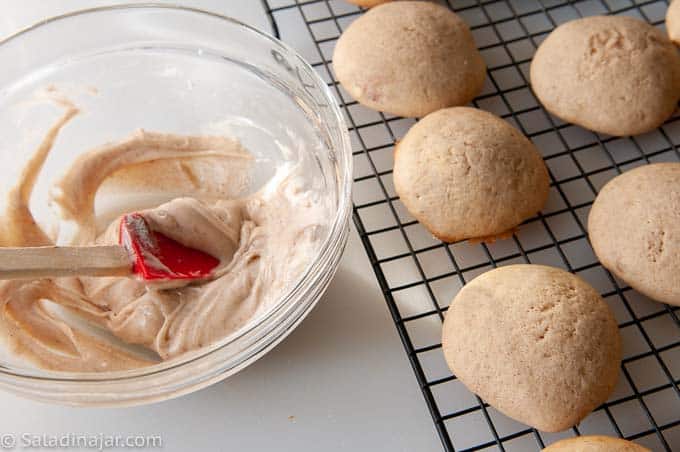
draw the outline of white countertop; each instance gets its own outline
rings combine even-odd
[[[265,357],[235,376],[201,391],[176,399],[149,406],[111,409],[71,408],[41,404],[0,392],[0,434],[50,434],[161,435],[164,451],[276,451],[439,451],[441,447],[425,404],[357,234],[353,231],[337,275],[323,299],[297,330]],[[38,20],[74,9],[116,3],[150,3],[92,0],[5,0],[0,15],[0,38]],[[185,4],[235,17],[258,28],[269,30],[269,24],[258,0],[194,0]]]

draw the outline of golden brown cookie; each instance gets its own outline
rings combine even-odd
[[[444,324],[442,341],[445,358],[452,371],[465,386],[507,416],[543,431],[553,432],[563,430],[576,424],[609,397],[617,382],[621,357],[621,345],[617,324],[610,309],[596,290],[576,276],[561,269],[538,265],[511,265],[486,272],[463,287],[449,307]]]
[[[635,168],[609,181],[600,191],[591,209],[588,220],[588,230],[591,243],[598,258],[605,267],[636,290],[658,301],[680,306],[680,163],[658,163]]]
[[[471,32],[463,20],[447,8],[433,3],[416,1],[400,1],[383,4],[371,9],[348,27],[337,42],[333,58],[333,66],[337,78],[345,89],[362,104],[373,109],[407,117],[422,116],[444,107],[466,104],[481,91],[486,74],[484,62],[475,45]]]
[[[673,0],[668,8],[666,18],[666,28],[668,32],[669,37],[675,44],[680,45],[680,0]]]
[[[543,449],[543,452],[651,452],[651,450],[627,440],[618,438],[596,435],[582,436],[560,440]]]
[[[548,36],[535,53],[530,70],[532,88],[544,107],[554,115],[564,120],[598,132],[619,136],[634,135],[646,132],[658,127],[673,113],[680,98],[680,56],[675,47],[660,30],[643,21],[626,16],[594,16],[571,21],[559,26]]]
[[[529,139],[505,121],[489,112],[467,107],[455,107],[431,113],[414,125],[396,147],[393,178],[396,191],[411,214],[439,239],[449,242],[473,238],[484,238],[501,236],[538,212],[546,202],[549,189],[549,177],[541,156]]]
[[[378,5],[384,3],[386,3],[393,0],[347,0],[348,2],[358,6],[366,8],[370,8]]]

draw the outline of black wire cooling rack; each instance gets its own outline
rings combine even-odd
[[[415,121],[374,112],[357,104],[335,80],[331,61],[334,45],[341,32],[364,11],[341,0],[262,0],[276,35],[298,49],[327,82],[345,111],[353,144],[355,164],[354,205],[353,218],[445,450],[538,450],[558,439],[581,434],[603,434],[631,439],[654,450],[680,450],[680,323],[678,309],[653,302],[629,288],[601,267],[588,244],[585,227],[588,211],[599,189],[611,178],[635,166],[658,161],[680,161],[680,115],[676,115],[654,132],[628,139],[598,135],[556,119],[543,110],[528,86],[528,68],[536,47],[554,27],[568,20],[595,14],[630,14],[663,28],[667,1],[603,0],[563,1],[557,0],[451,0],[445,3],[469,23],[489,70],[484,91],[472,104],[502,116],[531,138],[543,154],[551,176],[551,194],[543,213],[525,222],[512,238],[491,244],[445,243],[434,240],[408,213],[396,195],[391,179],[393,145]],[[451,298],[468,280],[494,267],[521,262],[558,266],[581,276],[599,290],[616,314],[624,345],[621,380],[611,399],[570,431],[548,435],[508,419],[462,386],[445,366],[440,341],[441,323]]]

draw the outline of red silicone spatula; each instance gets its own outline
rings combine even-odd
[[[121,276],[133,274],[146,281],[162,281],[208,279],[219,263],[218,259],[206,253],[186,246],[150,228],[141,213],[134,213],[123,216],[119,229],[119,245],[100,246],[64,247],[55,246],[43,247],[0,248],[0,279],[17,279],[74,276]]]
[[[158,232],[151,230],[143,216],[138,213],[124,215],[121,221],[119,232],[119,242],[133,258],[133,272],[146,280],[163,279],[167,280],[182,279],[201,279],[209,277],[213,269],[219,264],[219,260],[210,255],[198,250],[187,247]]]

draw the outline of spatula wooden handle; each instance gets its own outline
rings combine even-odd
[[[123,246],[106,246],[60,247],[55,246],[41,247],[11,248],[0,248],[0,280],[15,279],[40,278],[72,276],[118,276],[130,274],[132,270],[132,263],[128,254]]]

